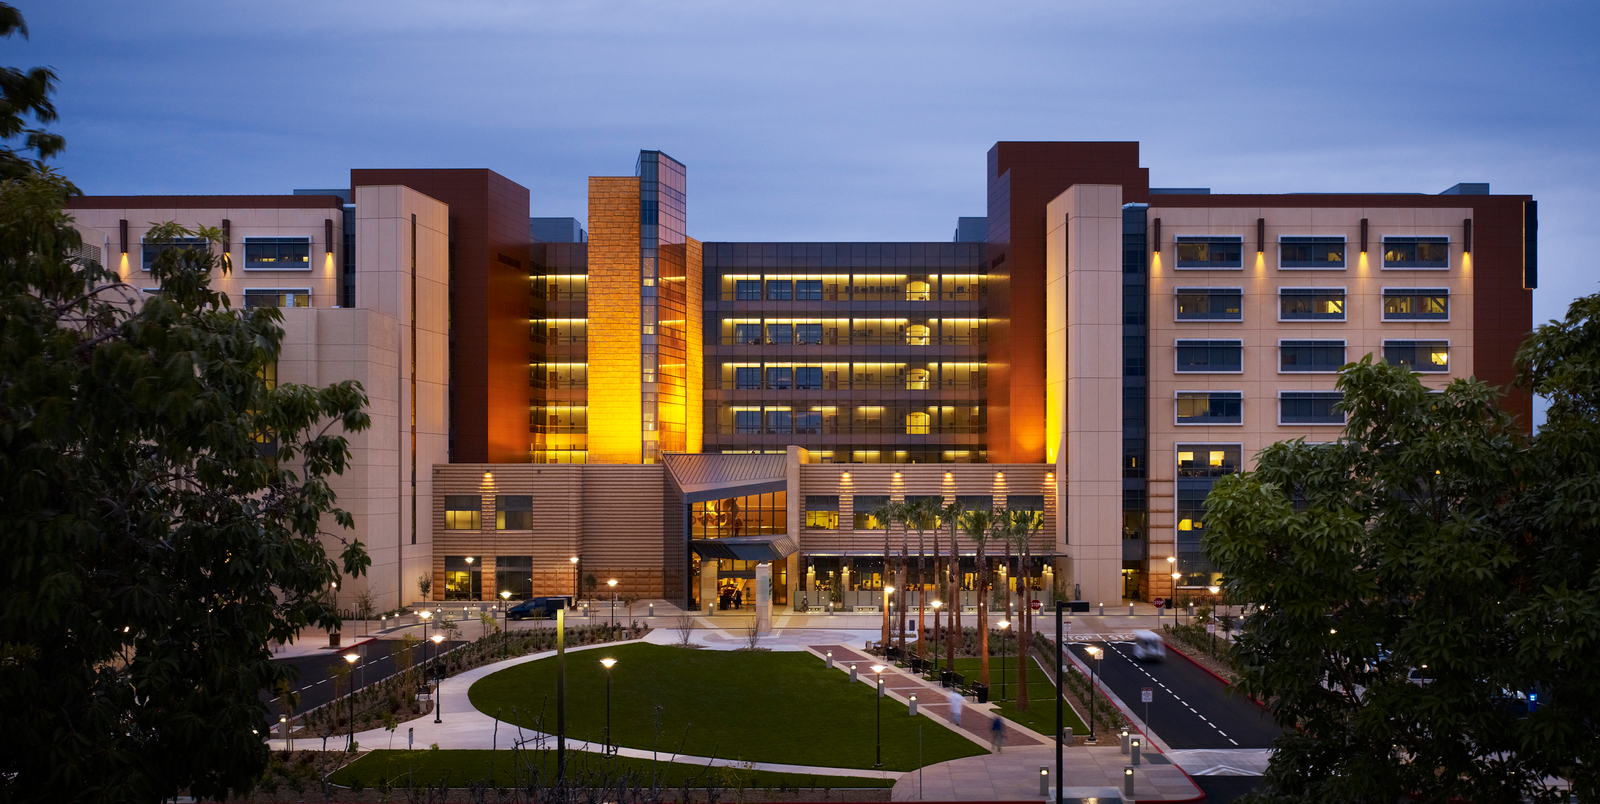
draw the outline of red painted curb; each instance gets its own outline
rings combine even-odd
[[[1177,648],[1176,646],[1169,643],[1167,646],[1168,650],[1181,656],[1191,663],[1214,677],[1226,687],[1230,687],[1234,685],[1219,674],[1199,662],[1185,652]],[[1249,701],[1264,709],[1264,704],[1252,696],[1245,696]]]

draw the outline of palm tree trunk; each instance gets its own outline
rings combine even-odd
[[[1031,595],[1029,588],[1030,568],[1028,544],[1026,539],[1019,544],[1018,589],[1019,593],[1019,616],[1024,626],[1019,634],[1018,690],[1017,711],[1027,711],[1028,707],[1027,686],[1028,668],[1031,644],[1032,617],[1029,602]]]
[[[880,602],[882,610],[882,637],[881,644],[886,656],[890,645],[890,640],[888,604],[888,597],[883,587],[889,585],[889,570],[891,557],[890,530],[893,524],[885,521],[884,526],[885,538],[882,564],[880,572]]]
[[[988,575],[984,550],[984,544],[980,542],[976,547],[976,568],[978,575],[978,623],[980,666],[980,683],[986,687],[990,684],[989,663],[989,643],[987,609],[987,597]]]
[[[899,635],[901,654],[903,658],[905,651],[905,642],[906,636],[905,631],[907,618],[905,601],[907,600],[906,583],[908,576],[908,537],[903,529],[902,534],[902,545],[898,578],[897,591],[901,594],[899,610]]]
[[[919,616],[917,621],[919,626],[919,636],[917,642],[919,660],[926,660],[925,642],[921,637],[921,630],[924,624],[926,589],[926,555],[923,531],[919,530],[919,549],[917,566],[918,572],[918,590]]]
[[[939,536],[939,532],[935,530],[933,553],[934,557],[933,584],[936,592],[941,583],[942,555],[942,547]],[[936,637],[939,624],[939,611],[935,608],[933,628],[929,631],[925,620],[920,624],[926,633]],[[937,659],[937,650],[934,655]]]

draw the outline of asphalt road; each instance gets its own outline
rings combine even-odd
[[[1208,749],[1269,748],[1281,731],[1262,708],[1245,698],[1227,695],[1225,685],[1210,673],[1184,658],[1170,653],[1164,661],[1147,663],[1132,659],[1132,642],[1111,642],[1098,643],[1069,643],[1070,648],[1087,666],[1095,664],[1084,651],[1085,644],[1096,644],[1105,649],[1097,671],[1102,683],[1147,723],[1148,727],[1172,749]],[[1146,707],[1141,701],[1141,690],[1150,686],[1153,694],[1146,719]]]
[[[353,677],[359,688],[385,679],[396,671],[391,649],[399,644],[399,640],[371,640],[364,643],[322,653],[279,660],[275,663],[295,668],[298,672],[298,680],[291,683],[291,688],[300,695],[294,711],[301,713],[331,701],[334,697],[331,669],[347,663],[342,657],[353,650],[365,656],[356,664]],[[282,702],[269,691],[263,691],[261,697],[267,704],[271,713],[270,722],[275,725],[283,710]],[[413,658],[413,663],[421,663],[435,655],[435,648],[430,642],[418,647]],[[464,643],[445,641],[437,650],[440,652]]]

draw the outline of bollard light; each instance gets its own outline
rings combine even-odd
[[[1129,612],[1128,612],[1130,616],[1134,615],[1134,604],[1130,602],[1129,605]],[[1159,615],[1159,609],[1158,611],[1158,617]]]
[[[832,652],[830,650],[826,652],[826,669],[833,669],[834,665],[834,661]]]
[[[1134,778],[1132,766],[1125,765],[1123,770],[1124,776],[1124,793],[1126,798],[1132,799],[1134,795]]]
[[[1099,615],[1104,617],[1105,613],[1105,605],[1102,601],[1099,605]]]
[[[855,663],[851,663],[850,668],[850,681],[853,683],[858,680],[858,674],[857,667]]]
[[[1140,765],[1140,755],[1141,741],[1137,738],[1133,738],[1130,743],[1131,764],[1134,766]]]
[[[1039,795],[1044,796],[1049,794],[1049,771],[1047,766],[1040,766],[1039,773]]]
[[[909,715],[912,717],[916,717],[918,713],[918,703],[916,694],[912,694],[909,698]]]
[[[1129,753],[1130,747],[1130,735],[1128,729],[1124,728],[1120,732],[1120,752],[1125,755]]]

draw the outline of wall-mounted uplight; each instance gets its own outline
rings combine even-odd
[[[334,239],[333,220],[330,218],[325,220],[325,243],[326,253],[331,255],[334,251]]]
[[[119,237],[120,253],[126,255],[129,250],[129,231],[128,222],[125,218],[119,221]]]
[[[1463,254],[1470,254],[1472,250],[1472,240],[1473,230],[1471,217],[1463,220]]]
[[[1161,250],[1161,224],[1162,222],[1160,218],[1153,219],[1152,234],[1152,251],[1159,254]]]
[[[1264,218],[1258,218],[1257,223],[1257,249],[1258,255],[1264,254],[1265,248],[1265,222]]]
[[[1363,217],[1360,221],[1359,233],[1360,247],[1360,253],[1365,255],[1368,251],[1369,233],[1369,219]]]

